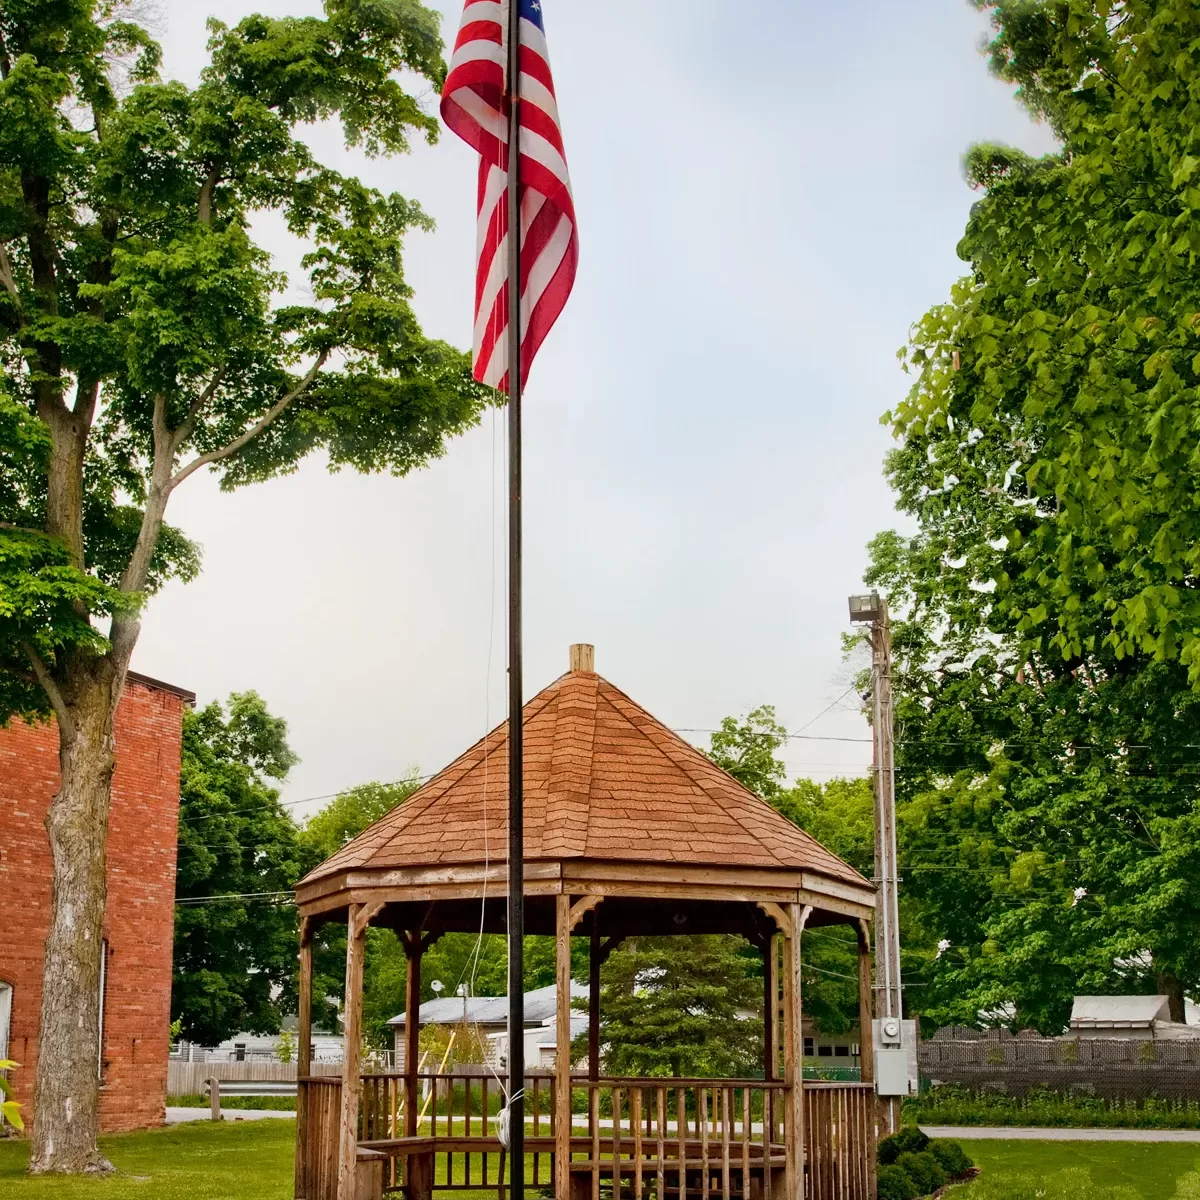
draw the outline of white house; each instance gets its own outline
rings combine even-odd
[[[507,1053],[508,997],[475,997],[449,996],[426,1001],[419,1008],[419,1023],[422,1028],[428,1025],[458,1026],[464,1023],[473,1028],[480,1041],[487,1047],[489,1060],[498,1065]],[[553,1065],[557,1010],[555,985],[548,986],[525,993],[525,1063],[530,1068]],[[395,1069],[402,1070],[404,1065],[406,1014],[400,1013],[387,1023],[393,1029]],[[573,1011],[571,1017],[572,1039],[588,1029],[588,1018],[585,1012]],[[573,999],[586,997],[588,991],[584,985],[572,981],[571,994]]]

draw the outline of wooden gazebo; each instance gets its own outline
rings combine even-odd
[[[591,646],[573,646],[570,670],[524,706],[526,931],[557,936],[557,1048],[553,1073],[530,1070],[525,1081],[527,1186],[553,1186],[557,1200],[626,1196],[868,1200],[874,1198],[875,1108],[871,1079],[869,926],[875,891],[866,879],[734,780],[594,671]],[[421,956],[445,932],[503,932],[505,923],[507,774],[506,729],[501,725],[300,882],[301,962],[296,1200],[375,1200],[389,1190],[426,1200],[435,1192],[504,1192],[505,1166],[496,1128],[500,1080],[423,1071],[418,1046]],[[599,1074],[599,964],[625,936],[736,932],[763,950],[765,1054],[761,1079],[606,1078]],[[802,1079],[801,932],[808,927],[846,923],[858,931],[862,1083],[819,1083]],[[364,938],[370,924],[395,929],[408,954],[406,1053],[401,1071],[362,1074],[360,1055]],[[347,930],[344,1061],[340,1076],[313,1075],[310,1054],[313,932],[323,922],[341,922]],[[570,937],[590,938],[590,1040],[586,1074],[570,1067]]]

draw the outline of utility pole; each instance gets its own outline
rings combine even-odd
[[[879,1095],[892,1097],[887,1105],[887,1123],[893,1132],[899,1127],[899,1096],[908,1092],[907,1049],[904,1035],[899,926],[894,751],[894,718],[892,694],[890,630],[887,601],[874,593],[849,597],[851,623],[870,625],[872,660],[872,686],[871,690],[874,790],[874,854],[876,894],[873,1050],[876,1055],[876,1078]]]

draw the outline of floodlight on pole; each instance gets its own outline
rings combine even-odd
[[[855,624],[866,623],[874,623],[880,619],[884,610],[884,606],[878,593],[874,592],[866,594],[853,595],[849,597],[849,607],[850,621]]]

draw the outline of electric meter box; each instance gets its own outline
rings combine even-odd
[[[876,1093],[881,1096],[904,1096],[916,1093],[918,1076],[917,1065],[917,1034],[915,1021],[884,1017],[874,1020],[872,1026]]]

